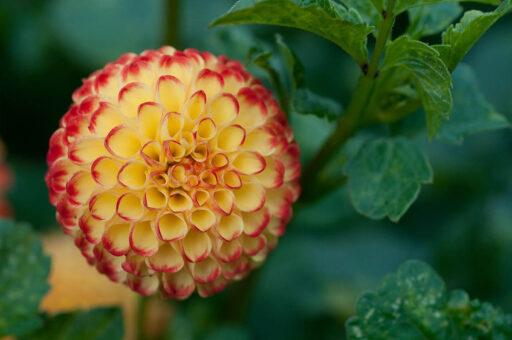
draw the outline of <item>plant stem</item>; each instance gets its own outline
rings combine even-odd
[[[167,44],[174,47],[178,47],[179,41],[179,20],[178,22],[179,14],[179,0],[167,0],[166,5],[166,12],[165,21],[166,19],[165,28],[165,44]]]
[[[310,161],[306,168],[302,177],[304,193],[306,197],[311,190],[311,185],[317,182],[320,173],[332,157],[351,136],[361,127],[360,123],[360,119],[370,99],[375,79],[378,75],[378,69],[380,61],[393,26],[395,17],[392,13],[395,0],[388,0],[386,11],[382,12],[383,19],[380,24],[379,31],[374,50],[367,68],[363,69],[363,73],[360,77],[353,97],[344,115],[338,122],[337,126],[317,153]]]
[[[137,324],[136,327],[137,340],[142,340],[146,339],[145,326],[146,317],[147,305],[149,299],[148,297],[140,296],[138,300],[137,312],[136,319]]]

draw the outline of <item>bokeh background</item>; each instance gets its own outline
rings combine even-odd
[[[195,298],[175,306],[171,319],[172,333],[178,339],[193,338],[233,331],[219,326],[233,324],[233,319],[241,319],[235,331],[247,338],[284,339],[343,339],[345,320],[355,313],[356,298],[365,290],[373,289],[385,274],[396,270],[403,261],[413,258],[425,260],[443,276],[449,288],[464,288],[472,296],[495,303],[512,313],[512,131],[502,130],[468,137],[462,146],[427,141],[423,133],[415,137],[430,158],[435,173],[433,185],[424,186],[418,199],[399,223],[368,220],[354,211],[344,187],[310,206],[301,206],[279,245],[259,272],[251,295],[244,307],[234,306],[229,296],[236,293],[236,285],[216,297],[206,300]],[[6,145],[7,159],[15,175],[15,183],[7,197],[13,208],[17,220],[30,222],[34,228],[46,234],[58,230],[43,178],[46,170],[45,159],[49,138],[71,102],[71,93],[88,74],[125,52],[157,48],[170,40],[180,49],[191,47],[243,60],[250,47],[257,46],[274,49],[274,33],[280,33],[306,66],[306,84],[315,91],[347,104],[359,72],[358,66],[334,45],[311,34],[277,27],[245,26],[207,29],[208,24],[231,7],[233,0],[181,0],[175,10],[174,0],[1,0],[0,6],[0,137]],[[512,119],[512,16],[508,16],[489,31],[464,60],[474,68],[483,93],[497,111]],[[332,128],[331,124],[313,116],[293,116],[292,125],[306,160]],[[386,129],[370,129],[356,137],[347,147],[356,148],[360,140],[384,133]],[[399,17],[396,33],[402,32],[407,22],[407,15]],[[438,42],[440,36],[432,36],[427,41]]]

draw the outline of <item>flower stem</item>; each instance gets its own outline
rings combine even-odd
[[[367,105],[370,100],[375,79],[378,75],[378,67],[387,42],[389,40],[395,17],[392,13],[395,0],[388,0],[387,6],[386,10],[382,12],[383,19],[380,24],[375,46],[372,56],[368,65],[363,68],[363,73],[360,77],[353,97],[345,113],[338,123],[335,129],[307,166],[302,177],[304,193],[306,197],[313,190],[312,185],[317,182],[320,173],[332,157],[341,147],[361,126],[360,119]]]
[[[165,21],[166,19],[165,28],[165,44],[167,44],[174,47],[178,47],[179,41],[179,20],[178,22],[179,14],[179,0],[167,0],[166,5],[166,12]]]
[[[137,340],[144,340],[148,337],[146,337],[145,328],[146,316],[147,306],[149,298],[144,296],[140,296],[138,300],[136,320],[137,324],[136,323],[136,328]]]

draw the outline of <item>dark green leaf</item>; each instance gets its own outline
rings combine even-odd
[[[419,41],[413,40],[406,36],[404,36],[392,42],[387,49],[386,55],[383,64],[383,71],[388,71],[393,72],[393,68],[397,68],[404,69],[408,71],[419,95],[426,114],[427,126],[430,138],[433,139],[437,133],[440,127],[443,118],[447,118],[450,114],[452,109],[451,78],[449,71],[443,61],[441,60],[437,51],[426,44]]]
[[[356,10],[362,18],[365,23],[370,26],[375,26],[382,20],[382,16],[375,6],[372,2],[374,0],[340,0],[347,8],[352,8]]]
[[[394,14],[398,14],[410,8],[431,4],[446,2],[452,1],[455,2],[459,2],[462,0],[397,0],[395,4]],[[500,0],[465,0],[470,1],[496,5],[500,3]]]
[[[348,187],[351,200],[356,210],[367,217],[374,219],[380,219],[387,216],[393,221],[398,221],[417,197],[420,191],[421,184],[431,183],[433,175],[431,167],[425,155],[416,145],[404,138],[395,138],[391,139],[382,139],[366,142],[353,158],[349,160],[345,168],[345,173],[348,177]]]
[[[425,6],[415,7],[408,10],[409,16],[409,26],[406,32],[414,39],[418,39],[424,36],[432,35],[440,32],[446,28],[450,24],[462,13],[463,9],[458,3],[441,3]]]
[[[121,340],[123,337],[123,316],[120,308],[102,308],[88,311],[60,314],[54,317],[48,317],[43,327],[23,337],[19,340]]]
[[[295,54],[285,43],[281,35],[276,35],[276,41],[289,73],[291,77],[293,89],[294,90],[303,86],[304,84],[305,71],[304,67],[298,58]]]
[[[39,302],[49,289],[47,279],[50,269],[50,259],[43,254],[40,241],[37,235],[26,224],[16,224],[10,221],[0,219],[0,337],[7,335],[21,335],[36,328],[42,323],[38,315]]]
[[[310,0],[306,1],[296,0],[239,0],[229,12],[213,22],[211,26],[234,24],[246,24],[251,23],[266,24],[292,27],[312,32],[333,42],[342,48],[360,64],[364,64],[367,60],[366,37],[372,31],[371,27],[363,23],[361,18],[354,9],[348,10],[341,5],[331,0]]]
[[[322,118],[326,118],[329,120],[335,120],[341,116],[342,110],[341,104],[329,98],[318,95],[305,88],[301,88],[296,91],[293,96],[291,105],[292,111],[301,114],[311,114]]]
[[[465,292],[457,290],[447,294],[444,283],[431,267],[420,261],[413,260],[405,263],[399,268],[398,273],[387,276],[381,283],[376,293],[368,293],[360,297],[357,306],[357,316],[349,319],[346,324],[348,340],[363,339],[394,339],[398,340],[425,339],[445,340],[454,339],[509,339],[512,335],[512,316],[505,314],[499,309],[493,307],[487,303],[482,303],[477,300],[470,301]]]
[[[502,5],[492,12],[484,13],[478,10],[474,10],[466,12],[460,22],[454,26],[450,26],[443,34],[442,39],[442,45],[436,47],[440,52],[442,58],[449,69],[453,71],[468,51],[495,22],[503,16],[512,10],[511,0],[505,0]]]
[[[503,128],[510,127],[510,124],[504,116],[494,111],[492,107],[485,99],[479,89],[478,84],[473,71],[468,64],[460,64],[453,74],[453,79],[454,85],[453,96],[454,102],[453,111],[449,120],[443,122],[437,138],[446,141],[461,144],[464,136],[484,131]]]

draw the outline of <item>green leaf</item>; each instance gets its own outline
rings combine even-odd
[[[449,120],[443,123],[437,137],[438,139],[459,144],[463,143],[463,137],[468,135],[489,130],[511,127],[505,116],[495,112],[491,105],[485,99],[482,93],[480,92],[475,74],[469,65],[462,64],[457,67],[453,74],[454,89],[453,94],[454,102],[453,111]]]
[[[392,274],[384,278],[376,292],[367,293],[360,297],[357,304],[357,316],[349,319],[346,324],[348,340],[377,339],[394,339],[398,340],[425,339],[445,340],[454,339],[509,339],[512,335],[512,316],[507,314],[487,303],[482,303],[477,300],[470,301],[466,293],[459,289],[447,294],[444,282],[431,267],[420,261],[412,260],[405,263],[400,267],[397,274]]]
[[[289,73],[291,77],[293,90],[304,86],[305,69],[303,65],[295,54],[285,43],[281,35],[277,34],[276,37],[276,41]]]
[[[271,59],[273,55],[273,52],[261,50],[259,47],[252,47],[248,52],[247,57],[246,55],[247,64],[252,64],[259,67],[264,70],[267,74],[270,82],[276,94],[281,108],[287,110],[288,105],[289,101],[289,97],[287,93],[279,72],[271,63]],[[286,114],[290,114],[287,111]]]
[[[371,2],[374,0],[341,0],[341,3],[345,5],[348,8],[352,8],[356,10],[362,18],[365,23],[370,26],[375,26],[382,20],[382,16],[376,6]]]
[[[367,61],[366,38],[373,28],[363,23],[361,18],[354,9],[348,10],[343,6],[331,0],[239,0],[230,11],[213,22],[211,26],[234,24],[247,24],[251,23],[275,25],[298,28],[321,36],[333,42],[343,49],[361,65]]]
[[[383,71],[393,71],[393,68],[405,69],[410,73],[411,79],[416,87],[426,114],[427,126],[430,138],[433,139],[437,133],[440,127],[442,119],[448,117],[452,111],[451,78],[450,73],[436,50],[426,44],[419,41],[412,40],[406,35],[395,40],[388,46],[385,58],[383,64]]]
[[[424,153],[413,143],[402,137],[370,141],[363,144],[355,156],[346,163],[345,173],[348,177],[348,188],[351,200],[356,210],[360,213],[372,219],[380,219],[387,216],[393,221],[398,221],[417,197],[420,191],[421,184],[431,183],[433,179],[432,169]]]
[[[486,13],[476,10],[466,12],[461,20],[458,24],[450,26],[443,34],[442,39],[442,45],[435,46],[440,52],[442,58],[449,69],[453,71],[465,55],[471,48],[493,24],[506,14],[512,10],[511,0],[505,0],[501,6],[494,11]]]
[[[395,4],[394,10],[394,14],[397,15],[410,8],[431,4],[447,2],[451,1],[455,2],[459,2],[462,0],[397,0]],[[500,3],[500,0],[464,0],[466,1],[470,1],[488,4],[494,4],[496,5]]]
[[[406,32],[414,39],[418,39],[422,37],[437,34],[443,30],[457,18],[462,13],[463,9],[458,3],[440,3],[426,6],[415,7],[408,10],[409,16],[409,26]]]
[[[305,88],[301,88],[296,91],[292,99],[291,106],[292,111],[299,114],[311,114],[319,117],[320,118],[326,118],[331,121],[338,119],[341,115],[342,111],[342,106],[337,102],[329,98],[318,95]]]
[[[123,316],[120,308],[101,308],[88,311],[82,311],[71,313],[60,314],[54,317],[47,316],[44,326],[30,334],[23,337],[19,340],[121,340],[123,337]]]
[[[50,269],[50,259],[43,254],[39,238],[26,224],[16,224],[11,221],[0,219],[0,337],[7,335],[21,335],[36,328],[42,323],[38,315],[39,302],[49,289],[47,279]]]

